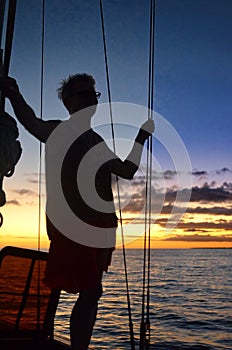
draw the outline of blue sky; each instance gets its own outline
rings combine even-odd
[[[188,151],[193,168],[195,185],[203,187],[206,182],[210,192],[226,183],[225,189],[232,189],[231,135],[232,125],[232,71],[231,67],[232,57],[232,2],[228,0],[156,0],[155,59],[155,111],[167,119],[180,135]],[[46,0],[45,27],[43,114],[44,119],[68,118],[68,114],[57,97],[56,92],[60,80],[75,72],[86,72],[94,75],[97,82],[97,90],[102,92],[101,102],[107,102],[106,80],[98,0],[76,1]],[[112,97],[113,102],[127,102],[147,106],[148,77],[149,15],[149,0],[105,0],[103,3]],[[38,115],[40,115],[40,76],[41,54],[41,1],[18,0],[15,32],[10,73],[18,81],[22,93]],[[23,148],[23,156],[17,168],[14,179],[7,180],[7,187],[18,186],[22,178],[32,178],[38,170],[38,142],[25,132],[20,125],[20,137]],[[154,144],[154,154],[162,165],[164,171],[171,170],[168,163],[163,162],[164,151],[155,139]],[[7,110],[12,112],[8,103]]]
[[[231,15],[232,11],[232,3],[228,0],[156,0],[155,70],[155,110],[167,119],[176,129],[182,138],[190,154],[193,167],[197,169],[208,170],[220,169],[224,167],[231,167],[230,134],[232,120],[231,115],[232,71],[231,73],[232,47],[231,43],[232,31]],[[45,119],[49,118],[66,117],[66,112],[56,96],[56,89],[61,79],[72,73],[85,71],[93,74],[97,81],[97,89],[103,92],[102,103],[107,101],[105,72],[100,23],[99,4],[96,0],[86,1],[47,1],[45,24],[45,54],[44,95],[43,114]],[[147,106],[148,39],[149,1],[135,0],[131,1],[103,1],[104,8],[111,88],[113,101],[129,102]],[[26,98],[39,115],[41,42],[41,2],[20,0],[18,4],[16,28],[10,74],[16,77]]]

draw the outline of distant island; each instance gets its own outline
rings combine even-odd
[[[191,247],[193,248],[188,248],[191,249],[232,249],[232,247]]]

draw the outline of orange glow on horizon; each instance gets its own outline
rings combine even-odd
[[[209,242],[211,241],[203,242],[196,241],[194,242],[170,241],[162,240],[155,240],[157,241],[151,240],[151,249],[178,249],[201,248],[232,248],[232,242]],[[24,236],[26,237],[19,237],[11,235],[1,236],[0,245],[0,250],[5,246],[15,246],[25,248],[34,249],[38,249],[38,239],[36,235],[30,237]],[[126,249],[143,249],[143,238],[140,238],[126,244]],[[40,242],[40,249],[45,250],[49,249],[49,241],[47,236],[42,235]],[[117,249],[121,248],[120,244]]]
[[[209,242],[211,241],[205,242],[198,242],[200,241],[192,242],[172,241],[158,240],[156,242],[152,241],[151,244],[151,249],[180,249],[201,248],[232,248],[232,242]],[[143,249],[143,243],[141,239],[139,239],[126,245],[126,248],[131,249]]]
[[[17,246],[26,248],[37,249],[38,245],[38,208],[34,205],[17,206],[7,205],[1,209],[4,217],[4,221],[3,225],[0,229],[0,248],[1,248],[7,245]],[[217,229],[206,231],[197,230],[193,228],[193,231],[184,231],[183,229],[175,228],[170,235],[166,233],[164,228],[157,224],[152,226],[151,231],[151,249],[177,249],[200,248],[232,248],[232,242],[228,240],[228,241],[219,240],[217,241],[215,237],[221,237],[224,235],[231,235],[231,231],[225,230],[218,231]],[[143,249],[143,240],[144,224],[138,224],[127,224],[124,231],[126,248],[131,249]],[[41,226],[41,234],[40,245],[41,249],[47,250],[49,246],[49,240],[46,233],[45,215],[42,211]],[[187,214],[182,221],[184,223],[193,222],[193,218],[188,218]],[[116,248],[120,248],[120,238],[121,234],[119,229],[117,235],[119,243]],[[194,221],[197,227],[198,218],[196,217]],[[178,236],[174,240],[169,239],[174,236]],[[205,236],[202,240],[200,238],[201,234]],[[215,217],[215,222],[221,218]],[[187,236],[193,236],[191,239]],[[194,236],[196,236],[196,240],[194,240]],[[213,220],[213,215],[210,219]],[[207,241],[207,234],[209,238]]]

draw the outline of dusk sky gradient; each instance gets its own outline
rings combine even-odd
[[[214,238],[207,240],[207,235],[211,236],[226,235],[226,239],[222,242],[222,246],[232,246],[232,229],[231,225],[232,203],[232,172],[231,149],[232,111],[232,43],[232,2],[228,0],[156,0],[155,54],[155,83],[154,110],[165,118],[177,131],[184,143],[192,163],[194,192],[188,211],[188,220],[181,222],[179,230],[172,236],[168,237],[169,244],[178,240],[179,235],[191,233],[188,241],[197,241],[196,246],[204,239],[208,245]],[[97,83],[96,90],[102,92],[101,102],[107,102],[106,78],[101,31],[99,4],[98,0],[76,1],[47,0],[45,18],[44,83],[43,96],[43,119],[66,119],[68,114],[57,97],[56,90],[61,80],[71,74],[78,72],[86,72],[94,75]],[[113,102],[126,102],[146,106],[148,90],[149,7],[150,2],[141,0],[109,0],[103,1],[111,90]],[[40,113],[41,29],[41,1],[18,0],[16,22],[10,73],[18,82],[22,93],[39,117]],[[30,213],[29,202],[33,203],[37,195],[36,175],[39,161],[39,143],[19,125],[23,154],[14,176],[4,182],[8,200],[13,202],[1,209],[5,219],[3,231],[6,237],[13,236],[15,228],[7,226],[13,214],[17,221],[23,213],[22,205],[13,205],[15,201],[27,203],[27,215],[36,218],[35,210]],[[164,171],[175,171],[166,160],[163,148],[155,139],[153,151]],[[175,181],[175,173],[169,173],[168,192],[171,195]],[[207,208],[207,217],[197,216],[203,207]],[[227,210],[222,217],[214,216],[222,209]],[[171,198],[163,209],[167,214]],[[7,102],[7,111],[13,114],[11,107]],[[216,228],[205,223],[219,223]],[[160,217],[160,228],[166,218]],[[159,247],[165,247],[168,241],[163,242]],[[27,231],[37,227],[28,225]],[[205,227],[196,223],[204,221]],[[174,243],[172,247],[183,247]],[[23,189],[28,192],[20,193]],[[222,192],[219,197],[220,187]]]

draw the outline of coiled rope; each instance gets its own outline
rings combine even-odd
[[[0,206],[3,206],[6,202],[6,198],[5,193],[2,188],[3,184],[3,180],[4,176],[9,177],[13,175],[15,169],[15,165],[16,165],[21,155],[22,151],[19,141],[15,140],[19,137],[17,125],[14,119],[10,115],[5,112],[1,112],[0,115]],[[1,223],[2,225],[2,220]]]

